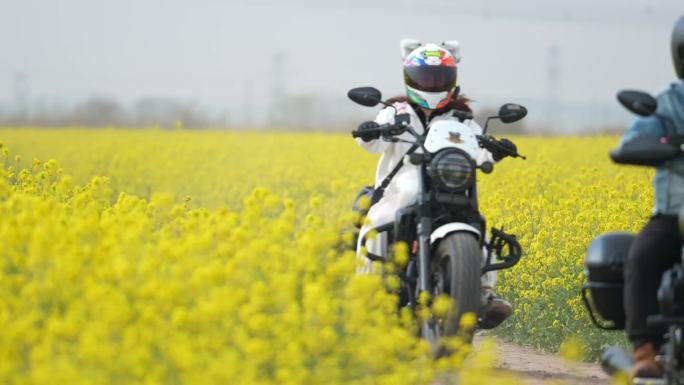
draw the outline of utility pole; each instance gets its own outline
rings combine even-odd
[[[14,75],[14,82],[13,87],[15,110],[17,123],[24,124],[27,122],[29,114],[29,105],[28,107],[29,91],[28,76],[23,71],[17,71]]]
[[[555,44],[547,47],[546,58],[547,85],[546,96],[546,124],[548,125],[547,129],[550,129],[553,122],[557,122],[557,124],[561,124],[562,120],[560,114],[559,108],[560,84],[560,48]]]
[[[244,125],[250,129],[253,125],[253,119],[252,115],[253,111],[253,82],[250,78],[244,81],[244,96],[243,119]]]
[[[284,123],[284,112],[285,77],[285,68],[286,54],[282,52],[278,52],[272,56],[272,78],[271,95],[270,122],[273,127],[280,126]]]

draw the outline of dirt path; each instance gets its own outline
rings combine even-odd
[[[506,342],[499,338],[495,338],[499,355],[499,361],[497,366],[500,370],[510,372],[526,381],[525,383],[532,385],[545,384],[549,382],[577,385],[610,385],[610,379],[601,369],[598,364],[578,363],[570,363],[556,355],[540,352],[533,349]],[[479,343],[480,337],[476,337],[475,344]]]

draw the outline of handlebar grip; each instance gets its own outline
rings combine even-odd
[[[373,134],[377,133],[381,134],[388,133],[392,134],[392,130],[397,129],[396,125],[389,124],[385,124],[375,128],[371,128],[360,130],[356,130],[351,132],[353,138],[359,138],[365,134]]]
[[[501,151],[506,153],[510,156],[515,158],[519,158],[526,159],[526,157],[518,153],[517,150],[512,150],[511,148],[504,146],[497,141],[493,137],[485,135],[478,135],[477,138],[480,146],[486,149],[491,152],[497,151]]]

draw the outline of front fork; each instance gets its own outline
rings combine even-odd
[[[424,181],[423,168],[418,173],[418,197],[417,214],[418,218],[417,229],[418,253],[418,293],[417,300],[423,297],[420,295],[424,292],[430,294],[432,291],[431,282],[429,274],[430,270],[430,238],[432,230],[432,221],[429,202],[429,196],[425,189]],[[428,336],[431,332],[429,320],[423,320],[421,326],[421,333],[424,338]],[[421,305],[425,306],[428,304],[424,303]]]

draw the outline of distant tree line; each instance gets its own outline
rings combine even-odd
[[[50,103],[36,99],[29,104],[16,101],[10,106],[0,104],[0,126],[79,127],[90,128],[113,127],[142,128],[185,128],[189,129],[220,128],[348,132],[356,128],[359,122],[373,118],[379,108],[370,109],[356,105],[347,99],[345,95],[304,93],[285,95],[278,100],[257,104],[248,103],[233,105],[226,103],[226,108],[212,109],[196,101],[166,97],[149,97],[125,104],[110,96],[94,96],[73,105]],[[617,106],[592,103],[562,105],[555,109],[552,121],[544,120],[546,104],[541,101],[521,101],[530,111],[526,118],[512,124],[504,124],[497,120],[491,121],[488,133],[495,135],[597,133],[615,133],[623,131],[632,117]],[[498,105],[474,105],[476,121],[483,126],[487,117],[497,115]]]
[[[47,108],[39,103],[31,107],[16,108],[12,110],[0,109],[0,126],[49,126],[58,127],[73,126],[98,128],[103,127],[151,127],[172,128],[181,126],[185,128],[201,128],[224,127],[228,126],[228,118],[227,114],[212,115],[195,102],[163,97],[153,97],[141,99],[130,106],[124,106],[116,99],[106,96],[93,96],[73,106],[69,107],[60,106]]]

